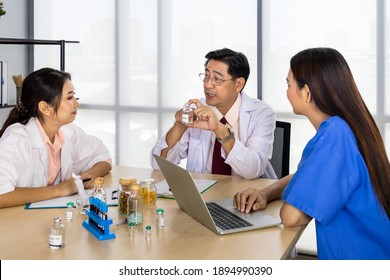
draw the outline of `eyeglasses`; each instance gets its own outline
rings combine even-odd
[[[230,80],[233,80],[233,78],[229,79],[224,79],[226,80],[216,77],[212,77],[209,75],[204,74],[206,73],[200,73],[199,76],[200,80],[204,83],[208,83],[211,79],[211,83],[215,86],[221,86],[223,82]]]

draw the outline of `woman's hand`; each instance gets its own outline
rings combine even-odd
[[[61,196],[68,196],[72,195],[77,192],[77,187],[75,181],[75,180],[72,176],[71,178],[65,181],[64,181],[57,185],[59,188]]]
[[[84,189],[89,189],[93,187],[94,180],[93,176],[89,173],[87,172],[85,172],[80,175],[81,180],[83,180]]]
[[[264,191],[252,188],[248,188],[242,192],[239,192],[234,195],[233,202],[234,207],[241,212],[249,213],[251,211],[255,211],[263,209],[267,206],[267,202],[268,202],[266,193]]]

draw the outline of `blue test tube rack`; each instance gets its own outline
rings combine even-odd
[[[99,241],[111,239],[116,237],[115,234],[110,232],[110,225],[114,222],[107,216],[108,210],[108,206],[104,202],[97,198],[92,198],[92,196],[89,200],[90,204],[90,210],[85,210],[86,214],[88,215],[88,219],[82,223],[83,227],[93,234]]]

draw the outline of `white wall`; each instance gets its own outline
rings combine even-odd
[[[24,39],[28,37],[28,0],[2,0],[6,14],[0,18],[0,38],[16,38]],[[16,92],[15,85],[12,79],[12,75],[20,74],[24,75],[28,74],[28,46],[24,45],[0,45],[0,61],[8,61],[8,84],[9,86],[8,91],[10,95],[10,103],[15,103],[16,97]],[[0,109],[0,115],[5,114],[4,113],[3,109]],[[0,116],[0,120],[3,118]]]

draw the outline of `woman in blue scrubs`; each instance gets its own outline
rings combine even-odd
[[[263,190],[248,189],[235,195],[234,200],[235,207],[244,213],[265,208],[268,202],[280,198],[285,200],[280,212],[281,221],[285,227],[301,226],[309,223],[313,217],[316,223],[317,249],[319,259],[390,259],[390,165],[381,135],[359,92],[347,62],[338,51],[328,48],[315,48],[301,51],[291,59],[287,80],[287,95],[295,114],[306,116],[315,128],[317,133],[306,145],[296,172],[281,179]]]

